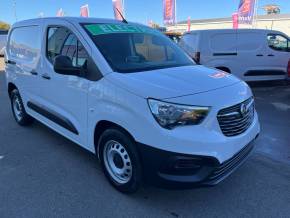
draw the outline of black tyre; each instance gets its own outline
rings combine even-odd
[[[26,113],[21,97],[18,90],[16,89],[15,89],[11,92],[10,96],[11,104],[13,115],[17,123],[22,126],[26,126],[30,125],[33,121],[33,118]]]
[[[104,131],[100,138],[99,143],[99,155],[101,163],[104,173],[110,182],[115,188],[121,192],[126,193],[132,193],[137,191],[140,186],[142,182],[142,169],[140,159],[136,148],[135,143],[128,134],[123,131],[116,128],[112,128]]]
[[[227,73],[231,74],[231,70],[229,68],[223,67],[216,67],[216,69],[223,71]]]

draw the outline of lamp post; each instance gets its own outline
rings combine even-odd
[[[16,0],[13,0],[13,9],[15,21],[17,21],[17,17],[16,8]]]

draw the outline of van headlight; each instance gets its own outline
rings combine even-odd
[[[182,105],[164,102],[153,99],[148,99],[148,103],[151,111],[154,117],[159,124],[163,127],[167,129],[172,129],[177,126],[192,125],[198,125],[204,120],[208,113],[210,108],[208,107],[192,106]]]

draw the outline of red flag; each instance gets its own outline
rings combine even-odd
[[[57,12],[56,16],[59,17],[63,17],[64,16],[64,12],[62,8],[60,8]]]
[[[240,24],[252,24],[253,20],[254,20],[255,10],[256,0],[240,0],[239,6],[238,9],[238,19]]]
[[[176,0],[163,0],[163,20],[165,25],[170,25],[175,24],[176,20],[176,16],[175,12],[176,6]]]
[[[187,26],[187,31],[190,31],[191,25],[191,19],[192,18],[188,17]]]
[[[238,13],[233,13],[232,16],[233,25],[233,29],[238,29],[239,23],[239,17]]]
[[[124,17],[123,10],[123,1],[121,0],[112,0],[113,4],[113,8],[114,14],[115,19],[119,20],[123,20],[121,14],[120,16],[120,12]]]
[[[80,11],[80,16],[83,17],[89,17],[89,8],[88,4],[81,6]]]

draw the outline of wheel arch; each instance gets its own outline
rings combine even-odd
[[[9,98],[11,96],[11,92],[16,89],[17,91],[18,89],[14,83],[10,82],[8,84],[8,92]]]
[[[135,143],[135,140],[131,133],[123,127],[116,123],[106,120],[99,120],[94,129],[94,143],[95,153],[99,158],[98,146],[98,142],[102,133],[107,129],[110,128],[115,128],[121,131],[125,134],[128,135]]]
[[[219,66],[215,68],[223,71],[224,71],[228,73],[231,73],[231,70],[227,67],[222,66]]]

